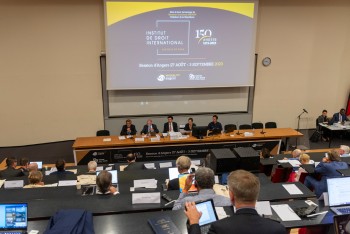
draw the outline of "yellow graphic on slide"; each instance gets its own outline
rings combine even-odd
[[[204,7],[230,11],[252,18],[254,17],[254,3],[205,3],[167,2],[113,2],[107,1],[106,3],[107,25],[109,26],[117,22],[136,15],[151,11],[169,8],[178,7]]]

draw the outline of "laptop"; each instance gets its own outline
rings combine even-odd
[[[3,204],[5,203],[1,204],[0,205],[0,233],[7,233],[11,234],[16,233],[27,233],[27,229],[28,223],[27,218],[28,212],[28,208],[27,203],[11,203]]]
[[[334,230],[336,234],[350,234],[350,214],[345,214],[347,215],[337,215],[333,217],[334,221]]]
[[[327,179],[328,194],[329,200],[329,204],[330,208],[335,214],[339,215],[346,214],[350,214],[350,177],[342,177],[338,178],[333,178]]]
[[[199,221],[199,224],[201,231],[202,234],[205,234],[209,232],[210,224],[218,220],[218,218],[214,205],[213,199],[210,199],[205,201],[196,202],[196,207],[198,211],[202,212],[202,215]]]
[[[38,170],[42,170],[43,162],[41,161],[32,161],[34,162],[30,162],[30,164],[33,163],[37,163],[38,166]]]
[[[118,181],[117,170],[109,170],[108,173],[109,171],[112,175],[112,184],[114,185],[118,184]],[[97,177],[101,171],[97,171],[96,174]]]

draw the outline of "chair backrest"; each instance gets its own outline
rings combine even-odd
[[[253,123],[252,124],[252,128],[255,129],[263,129],[263,124],[259,122],[255,122]]]
[[[110,136],[110,132],[107,130],[100,130],[96,132],[96,136]]]
[[[248,124],[243,124],[239,126],[240,131],[242,129],[252,129],[252,126]]]
[[[228,124],[224,126],[225,133],[226,132],[233,132],[231,131],[237,130],[237,126],[234,124]]]
[[[300,174],[299,181],[300,183],[304,183],[305,179],[308,174],[307,172],[303,172]]]
[[[284,178],[285,171],[284,168],[276,168],[274,173],[271,177],[271,181],[274,183],[276,183],[283,182]]]
[[[265,124],[265,128],[277,128],[277,126],[276,122],[266,122]]]

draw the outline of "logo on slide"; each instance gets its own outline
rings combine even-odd
[[[165,76],[163,75],[159,75],[157,78],[158,81],[164,81],[165,80]]]

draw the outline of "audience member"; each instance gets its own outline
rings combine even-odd
[[[331,124],[338,123],[344,123],[345,121],[349,121],[349,120],[346,115],[345,113],[345,109],[343,108],[341,109],[340,109],[339,113],[335,113],[332,118],[330,122]]]
[[[295,149],[296,150],[293,150],[291,155],[292,157],[290,158],[286,158],[285,156],[284,160],[299,160],[299,158],[302,153],[303,152],[299,149]]]
[[[139,170],[145,169],[144,168],[144,163],[138,162],[136,162],[136,156],[134,154],[130,153],[129,153],[126,158],[128,163],[128,166],[124,168],[124,171]]]
[[[88,164],[88,173],[95,174],[96,173],[97,163],[94,161],[90,161]]]
[[[56,175],[54,174],[59,175],[70,174],[74,174],[73,172],[65,170],[65,160],[61,159],[60,159],[56,161],[56,167],[57,171],[51,173],[51,175]]]
[[[20,157],[19,163],[20,168],[21,166],[22,171],[28,171],[29,159],[25,157],[21,158]]]
[[[208,125],[208,130],[213,131],[222,131],[223,128],[222,127],[221,123],[216,120],[218,120],[218,116],[217,115],[213,115],[212,118],[212,123],[211,121]]]
[[[26,188],[34,188],[43,187],[44,185],[44,183],[42,181],[43,176],[41,172],[39,171],[33,171],[31,172],[30,172],[28,177],[29,183],[30,184],[23,187]]]
[[[341,157],[350,157],[349,150],[350,152],[349,146],[343,145],[341,145],[339,149],[340,158]]]
[[[215,183],[214,178],[214,173],[212,169],[204,167],[201,167],[196,171],[194,176],[193,174],[188,175],[185,186],[182,192],[179,196],[174,205],[173,210],[178,210],[184,208],[185,202],[193,202],[210,199],[213,199],[215,206],[231,206],[230,199],[224,196],[217,195],[213,189],[214,183]],[[192,181],[195,176],[195,184],[198,190],[198,195],[193,195],[188,193],[189,188],[192,186]]]
[[[188,174],[191,166],[191,160],[189,157],[185,156],[181,156],[177,158],[176,163],[177,168],[179,173],[182,174]],[[175,178],[175,179],[170,180],[167,186],[167,189],[170,190],[179,190],[179,178]]]
[[[273,157],[272,156],[269,149],[267,148],[262,148],[261,152],[260,153],[260,158],[265,158],[265,159],[269,158]]]
[[[173,116],[169,116],[167,117],[168,121],[165,123],[164,124],[163,133],[172,132],[178,132],[178,126],[176,122],[173,122]]]
[[[17,159],[13,157],[9,157],[6,159],[6,163],[7,167],[6,169],[1,171],[0,173],[3,179],[4,178],[17,177],[24,176],[24,174],[22,170],[18,169],[16,169],[17,165]]]
[[[194,124],[193,122],[193,118],[188,118],[188,123],[185,125],[184,130],[187,131],[192,131],[192,128],[196,126],[195,122]]]
[[[151,119],[148,119],[147,122],[146,126],[145,124],[141,132],[141,134],[155,133],[159,133],[159,130],[158,130],[156,125],[154,124],[153,123]]]
[[[137,131],[135,125],[133,125],[131,120],[127,118],[125,126],[124,124],[120,133],[120,135],[136,135]]]
[[[310,156],[307,154],[302,154],[300,157],[300,162],[302,165],[307,164],[312,164],[314,163],[311,159],[310,161]],[[307,173],[307,172],[304,168],[300,167],[299,167],[298,171],[295,174],[295,181],[299,181],[300,177],[301,174],[303,173]]]
[[[29,173],[34,171],[38,171],[38,164],[34,162],[35,163],[31,163],[28,165],[28,169]]]
[[[315,178],[311,176],[307,176],[305,179],[304,184],[310,189],[314,189],[316,196],[319,197],[321,196],[323,192],[327,192],[327,179],[330,178],[341,177],[340,173],[335,170],[340,169],[347,169],[348,167],[347,163],[343,162],[341,162],[341,159],[338,151],[334,150],[332,150],[328,153],[328,157],[323,158],[322,162],[319,163],[315,169],[315,173],[319,173],[322,176],[320,181],[319,181]]]
[[[243,170],[236,170],[229,175],[228,182],[230,201],[236,208],[236,213],[230,217],[212,223],[209,230],[209,233],[228,234],[234,233],[245,234],[257,233],[262,234],[278,234],[287,233],[284,226],[276,221],[261,217],[257,212],[255,208],[260,188],[260,183],[258,178],[251,173]],[[189,230],[189,234],[200,234],[199,220],[202,214],[197,210],[194,202],[186,202],[186,208],[185,213],[189,220],[190,227]]]
[[[98,175],[96,179],[97,189],[97,193],[102,194],[112,194],[114,195],[118,193],[117,189],[113,186],[112,185],[112,174],[109,172],[105,170],[102,170]]]

